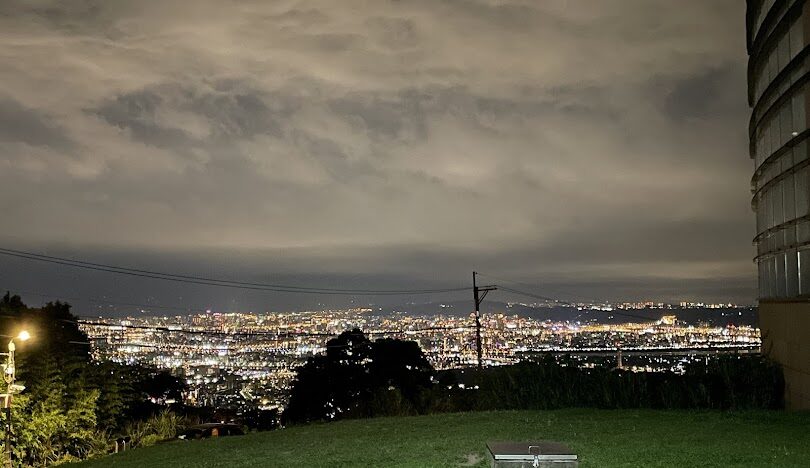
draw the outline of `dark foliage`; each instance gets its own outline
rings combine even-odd
[[[426,411],[429,405],[429,395],[433,370],[416,343],[389,339],[384,339],[371,342],[358,328],[344,333],[328,342],[326,354],[311,357],[298,371],[298,375],[292,386],[290,402],[283,415],[285,422],[290,423],[381,415],[415,414]]]
[[[26,385],[25,391],[13,400],[16,463],[35,466],[83,458],[107,451],[108,436],[130,431],[136,422],[148,420],[161,422],[139,425],[145,436],[157,426],[162,434],[170,434],[173,416],[161,413],[167,400],[180,399],[184,384],[168,373],[149,368],[91,361],[88,337],[81,331],[68,303],[56,301],[39,308],[28,308],[19,297],[6,293],[0,301],[0,333],[9,339],[25,328],[33,338],[24,342],[15,339],[18,383]],[[0,431],[5,431],[5,426],[0,424]]]
[[[719,356],[705,363],[689,365],[685,374],[632,372],[604,368],[580,369],[574,363],[558,362],[550,356],[539,360],[523,362],[515,365],[491,368],[482,371],[450,372],[443,376],[445,386],[435,388],[432,399],[432,411],[455,411],[513,409],[553,409],[573,407],[615,408],[701,409],[777,409],[783,407],[784,380],[780,368],[772,362],[760,356]]]
[[[299,371],[293,386],[290,404],[283,417],[287,423],[348,418],[464,411],[517,409],[554,409],[576,407],[609,408],[704,409],[734,410],[783,408],[784,380],[779,366],[761,356],[717,356],[703,363],[692,363],[684,374],[632,372],[601,367],[581,370],[576,363],[547,356],[509,366],[495,367],[477,371],[473,369],[433,372],[416,343],[391,340],[368,341],[358,329],[330,341],[326,355],[312,357]]]

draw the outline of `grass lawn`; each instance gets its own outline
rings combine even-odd
[[[810,467],[810,413],[764,412],[725,413],[672,411],[571,409],[555,411],[514,411],[446,414],[414,417],[355,420],[295,427],[277,431],[201,441],[175,441],[73,465],[78,468],[283,467],[423,467],[488,466],[485,456],[485,441],[492,440],[552,439],[569,444],[579,454],[581,467],[768,467]]]

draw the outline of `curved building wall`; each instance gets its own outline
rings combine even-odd
[[[810,409],[810,172],[808,116],[810,89],[810,52],[805,46],[810,40],[810,5],[805,6],[805,0],[748,0],[746,19],[749,56],[748,83],[748,98],[752,111],[749,128],[750,154],[754,162],[754,174],[751,180],[752,206],[756,214],[756,259],[759,275],[759,324],[762,336],[762,353],[781,364],[785,379],[785,397],[788,408]]]
[[[810,297],[810,162],[808,158],[808,96],[810,92],[810,54],[805,49],[810,33],[804,0],[761,0],[748,2],[749,100],[753,109],[750,125],[750,152],[756,168],[751,182],[753,195],[752,206],[756,214],[756,259],[759,276],[759,298],[764,299]]]

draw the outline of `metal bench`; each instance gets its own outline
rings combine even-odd
[[[535,441],[531,442],[488,442],[487,447],[492,468],[578,468],[578,457],[570,448],[561,443],[550,441]]]

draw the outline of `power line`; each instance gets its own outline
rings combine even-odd
[[[575,307],[579,307],[579,304],[574,302],[546,296],[534,293],[524,291],[499,285],[499,289],[516,294],[541,300],[565,305]],[[617,315],[644,320],[644,322],[654,320],[652,318],[639,315],[612,310],[610,311],[599,311],[602,312],[608,312],[614,315]],[[500,282],[505,282],[532,287],[534,287],[531,284],[497,278],[491,275],[478,273],[479,275],[488,277]]]
[[[189,312],[202,312],[209,311],[211,307],[201,306],[185,306],[148,303],[123,302],[104,298],[82,297],[51,293],[47,293],[36,291],[23,290],[15,288],[2,288],[17,294],[38,296],[43,299],[51,298],[57,301],[71,301],[93,303],[99,306],[124,306],[137,307],[143,310],[149,309],[153,310],[158,309],[165,309]],[[74,314],[80,318],[95,318]]]
[[[0,255],[89,270],[191,284],[195,284],[253,290],[305,294],[362,296],[385,295],[416,295],[445,293],[471,290],[469,287],[464,287],[432,289],[393,290],[351,289],[329,288],[263,283],[255,283],[205,277],[168,273],[117,266],[71,259],[5,248],[0,248]]]
[[[167,309],[188,312],[206,312],[212,309],[206,306],[189,306],[171,305],[151,303],[139,303],[115,301],[104,298],[99,298],[71,296],[60,294],[23,290],[15,288],[1,288],[20,295],[31,295],[38,296],[44,299],[51,298],[57,301],[70,301],[94,303],[100,306],[125,306],[138,307],[144,310],[149,309],[153,310],[158,309]],[[91,317],[86,315],[74,314],[78,317],[87,319],[96,318],[96,316]]]
[[[567,301],[563,301],[553,298],[533,293],[526,292],[504,286],[500,286],[500,290],[506,291],[525,296],[549,302],[553,302],[568,305],[576,305]]]
[[[500,283],[509,283],[533,289],[539,286],[538,285],[506,279],[501,278],[488,274],[479,272],[478,275],[490,278]],[[587,297],[577,294],[568,293],[564,295],[566,295],[583,300],[594,302],[600,302],[592,297]],[[563,302],[562,300],[558,300],[554,299],[554,300],[559,302]],[[545,289],[550,289],[546,287]]]
[[[97,298],[70,296],[22,290],[14,288],[7,288],[17,294],[38,296],[44,299],[51,298],[58,301],[64,301],[68,300],[72,301],[94,303],[100,306],[125,306],[138,307],[142,309],[167,309],[189,312],[209,310],[205,307],[180,306],[159,304],[150,304],[126,302],[115,301],[102,298]]]

